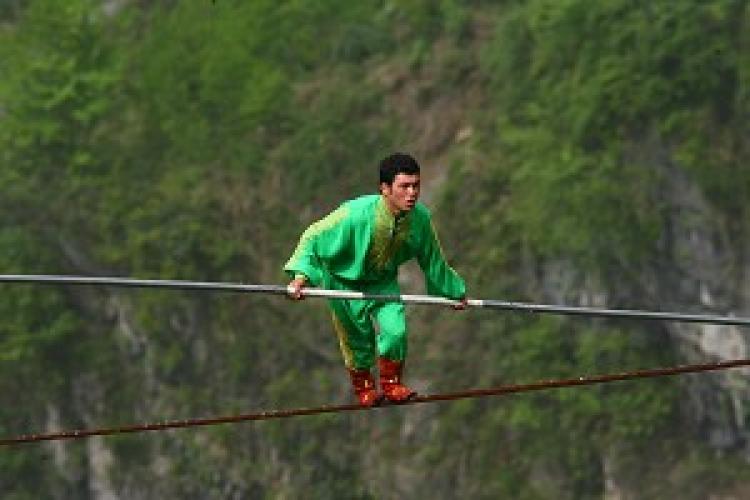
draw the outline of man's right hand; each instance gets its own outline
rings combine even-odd
[[[297,277],[290,282],[288,286],[288,295],[291,299],[296,300],[303,300],[304,296],[302,293],[302,289],[306,284],[306,278],[302,277]]]

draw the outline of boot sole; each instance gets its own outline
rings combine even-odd
[[[401,400],[397,400],[389,399],[386,395],[381,395],[381,399],[382,401],[381,406],[396,405],[403,404],[415,400],[418,396],[418,392],[413,392],[406,398]]]

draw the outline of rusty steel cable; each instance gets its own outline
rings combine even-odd
[[[505,395],[550,389],[591,385],[621,381],[721,370],[750,366],[750,358],[712,363],[683,365],[666,368],[649,369],[566,379],[544,380],[531,383],[502,385],[497,387],[421,396],[397,405],[387,405],[371,409],[406,405]],[[314,407],[267,411],[229,416],[178,420],[104,428],[85,429],[26,435],[0,439],[0,446],[6,446],[45,441],[80,439],[95,436],[103,436],[213,425],[286,418],[300,416],[368,410],[355,404]]]
[[[138,288],[166,288],[171,289],[273,294],[278,295],[287,295],[290,291],[287,286],[215,282],[202,282],[179,280],[138,279],[114,277],[67,276],[45,275],[0,275],[0,283],[19,283],[50,285],[91,285]],[[467,303],[469,307],[551,314],[653,320],[744,326],[750,326],[750,317],[724,316],[709,314],[685,314],[685,313],[569,306],[530,303],[489,299],[468,299]],[[441,297],[422,295],[394,295],[372,294],[353,291],[329,290],[314,288],[303,288],[304,297],[313,297],[350,299],[363,299],[407,303],[421,305],[437,305],[448,306],[457,305],[456,301]]]

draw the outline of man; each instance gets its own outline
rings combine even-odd
[[[283,269],[294,278],[289,285],[291,297],[298,300],[303,298],[302,288],[309,285],[330,289],[358,291],[377,294],[400,294],[397,278],[398,266],[415,257],[425,275],[428,294],[438,295],[459,301],[455,308],[462,309],[466,306],[465,282],[446,262],[427,208],[417,201],[420,193],[420,168],[415,159],[407,154],[395,153],[380,162],[380,194],[363,196],[346,202],[327,216],[311,225],[303,234],[295,251]],[[329,303],[342,354],[360,404],[367,407],[379,404],[384,398],[392,402],[404,402],[415,396],[415,392],[401,382],[403,367],[407,352],[407,331],[403,304],[398,302],[332,299]],[[382,394],[378,394],[371,371],[377,357]],[[372,319],[378,323],[379,331],[376,335]]]

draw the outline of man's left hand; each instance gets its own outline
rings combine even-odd
[[[468,304],[468,299],[465,297],[461,299],[459,299],[458,303],[457,303],[451,306],[456,310],[464,310],[467,308]]]

